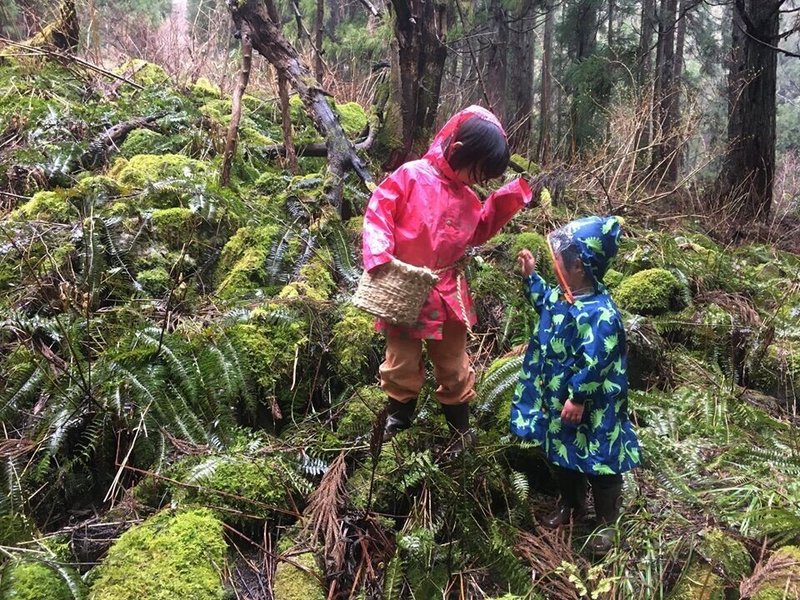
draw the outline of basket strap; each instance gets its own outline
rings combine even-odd
[[[456,262],[448,266],[434,271],[434,273],[438,275],[450,271],[456,271],[456,276],[457,298],[462,318],[469,334],[472,334],[472,329],[465,305],[462,292],[462,284],[464,277],[464,271],[466,264],[469,259],[467,257],[463,257]]]

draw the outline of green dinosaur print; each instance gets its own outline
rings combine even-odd
[[[578,387],[578,392],[582,394],[592,394],[600,388],[602,384],[601,382],[591,381],[593,382],[589,382],[581,383]]]
[[[592,430],[596,430],[601,425],[606,411],[608,407],[607,405],[606,407],[595,409],[591,411],[590,418],[591,426]]]
[[[600,307],[599,311],[598,324],[603,323],[613,323],[614,318],[616,313],[611,308],[605,307]]]
[[[520,412],[514,421],[514,425],[519,428],[524,428],[528,427],[529,423],[528,422],[523,416]]]
[[[585,346],[588,346],[594,343],[594,331],[591,323],[588,322],[583,324],[579,323],[577,327],[578,329],[578,334],[584,342],[581,343]]]
[[[550,379],[547,386],[550,391],[557,392],[561,387],[565,375],[564,371],[555,376]]]
[[[614,372],[618,375],[624,375],[625,373],[625,369],[623,365],[623,363],[622,356],[619,356],[616,361],[615,360],[613,364]]]
[[[603,248],[602,241],[599,237],[587,237],[585,241],[586,246],[598,254],[605,256],[605,252]]]
[[[555,337],[550,340],[550,346],[554,353],[558,355],[563,355],[565,359],[567,354],[566,346],[564,338],[559,337]]]
[[[562,457],[565,462],[569,464],[568,451],[566,446],[558,439],[554,439],[553,442],[554,447],[558,455]]]
[[[557,314],[552,317],[552,322],[555,326],[559,326],[563,323],[565,316],[564,314]]]
[[[595,473],[599,474],[612,475],[616,473],[609,467],[606,465],[597,463],[593,465],[592,469]]]
[[[602,386],[604,393],[608,395],[617,394],[622,391],[622,387],[609,379],[604,379]]]
[[[559,294],[559,292],[558,288],[554,288],[551,292],[548,300],[551,304],[555,304],[558,300]]]
[[[613,228],[616,223],[616,219],[607,219],[604,223],[602,227],[602,233],[605,235],[609,234]]]
[[[586,366],[587,370],[592,370],[598,366],[599,362],[599,357],[588,355],[586,357]]]
[[[640,454],[638,448],[630,448],[626,447],[626,452],[630,458],[633,463],[640,464]]]
[[[597,440],[592,440],[589,444],[589,454],[593,455],[597,454],[600,448],[600,442]]]
[[[614,334],[606,337],[603,341],[607,357],[609,357],[616,349],[618,345],[619,341],[618,334]]]
[[[621,432],[621,428],[619,424],[616,424],[613,430],[607,434],[607,438],[609,442],[609,449],[612,448],[619,438]]]
[[[583,451],[584,454],[576,453],[579,458],[583,460],[588,457],[588,439],[586,433],[580,429],[585,428],[584,424],[576,431],[574,445],[578,450]]]
[[[530,360],[528,362],[528,366],[531,366],[539,363],[541,355],[539,349],[535,349],[531,354]]]
[[[562,428],[561,418],[555,418],[550,421],[548,428],[548,432],[552,434],[559,434]]]

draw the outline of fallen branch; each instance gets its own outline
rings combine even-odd
[[[225,186],[229,185],[231,165],[236,150],[238,133],[241,116],[241,101],[249,81],[252,62],[252,45],[248,27],[244,25],[240,31],[242,54],[242,63],[239,75],[239,80],[232,96],[232,115],[227,134],[220,180],[221,185]]]
[[[152,129],[155,122],[167,113],[161,113],[153,116],[136,118],[114,125],[103,132],[90,142],[89,146],[70,170],[71,173],[81,169],[90,170],[99,168],[105,165],[111,155],[125,139],[131,131],[141,128]]]
[[[372,177],[353,146],[347,138],[337,116],[328,103],[326,96],[306,65],[302,61],[296,50],[285,38],[278,27],[269,17],[266,6],[260,0],[226,0],[235,24],[240,30],[245,21],[249,26],[253,47],[293,84],[316,127],[326,140],[328,164],[331,177],[326,186],[326,195],[330,203],[343,212],[343,181],[347,169],[353,169],[369,188],[373,185]]]

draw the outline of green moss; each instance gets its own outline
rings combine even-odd
[[[78,213],[74,206],[68,201],[63,191],[39,191],[30,200],[12,212],[10,216],[12,220],[26,221],[31,220],[47,221],[61,223],[70,223],[78,217]]]
[[[621,308],[637,314],[648,315],[658,315],[673,310],[680,309],[684,304],[684,288],[672,273],[664,269],[655,268],[641,271],[625,279],[615,291],[614,298]]]
[[[275,237],[279,234],[278,226],[268,225],[260,227],[241,227],[227,242],[222,251],[216,272],[217,288],[217,294],[224,299],[238,299],[269,284],[269,275],[266,270],[266,261],[270,254]]]
[[[800,343],[783,339],[770,345],[760,363],[751,375],[751,385],[769,394],[793,404],[800,402]]]
[[[282,173],[268,171],[261,174],[254,183],[254,188],[260,192],[269,196],[277,195],[286,190],[292,178]]]
[[[546,238],[541,234],[534,232],[523,232],[515,236],[509,250],[509,258],[515,261],[518,254],[522,249],[527,249],[531,251],[536,259],[536,271],[546,280],[550,282],[554,282],[554,274],[550,255]]]
[[[0,600],[73,600],[73,595],[67,582],[55,569],[48,565],[37,562],[13,562],[8,564],[3,568],[0,589]],[[71,580],[80,588],[82,587],[79,576],[71,573]],[[71,570],[65,567],[61,567],[66,573]]]
[[[624,278],[624,274],[614,269],[609,269],[606,273],[604,278],[604,282],[608,288],[613,289],[619,286]]]
[[[221,576],[225,567],[226,547],[221,523],[207,509],[193,509],[173,515],[170,511],[162,512],[126,532],[111,548],[106,558],[98,568],[98,577],[91,589],[90,600],[172,600],[178,598],[191,598],[195,600],[220,600],[225,596]]]
[[[760,574],[761,583],[755,593],[751,596],[752,600],[783,600],[800,597],[800,547],[794,546],[785,546],[775,551],[770,557]]]
[[[152,224],[158,236],[162,238],[173,246],[179,246],[188,241],[191,236],[192,230],[196,227],[195,214],[192,210],[187,208],[177,207],[154,210],[151,217]]]
[[[288,300],[304,298],[320,302],[328,300],[335,287],[329,265],[333,264],[328,249],[319,249],[313,259],[301,267],[297,280],[286,285],[279,293],[279,298]]]
[[[127,161],[118,160],[109,174],[122,185],[137,188],[141,188],[149,183],[171,178],[193,178],[206,175],[208,168],[207,164],[179,154],[164,154],[160,155],[148,154],[135,155]]]
[[[270,304],[253,311],[249,322],[236,324],[226,330],[227,335],[240,351],[240,356],[244,356],[246,369],[254,379],[270,393],[274,393],[274,387],[278,379],[291,375],[297,353],[307,342],[307,324],[303,318],[280,305]]]
[[[694,560],[684,572],[675,588],[669,593],[668,600],[725,600],[723,579],[715,574],[710,566]]]
[[[15,546],[20,542],[32,539],[36,530],[34,525],[26,515],[17,513],[7,513],[0,516],[0,546]],[[2,365],[5,367],[9,365]],[[8,375],[11,376],[13,372]]]
[[[130,133],[120,147],[120,155],[125,158],[129,159],[137,155],[152,154],[164,154],[176,152],[183,146],[185,139],[178,136],[170,136],[148,129],[136,129]]]
[[[356,390],[354,394],[346,401],[337,429],[337,435],[342,439],[348,439],[366,434],[371,431],[377,416],[384,407],[386,401],[385,396],[381,389],[375,386],[365,386]]]
[[[170,80],[169,76],[163,68],[155,64],[139,59],[131,59],[118,68],[113,71],[117,74],[123,76],[144,86],[156,86],[165,84]]]
[[[172,497],[174,502],[203,506],[214,510],[219,519],[233,523],[238,523],[248,520],[242,515],[251,515],[262,519],[273,515],[263,505],[278,507],[285,507],[289,505],[287,490],[285,469],[274,456],[223,455],[205,459],[194,467],[188,475],[187,479],[200,488],[178,488],[173,491]]]
[[[320,580],[322,573],[312,553],[308,552],[290,557],[292,562],[282,561],[277,564],[273,585],[274,598],[282,600],[325,600],[326,594]]]
[[[751,558],[745,546],[739,541],[727,535],[719,529],[708,529],[701,532],[701,538],[697,548],[698,553],[720,572],[730,581],[737,583],[751,572]]]
[[[106,176],[98,175],[100,176],[89,176],[81,178],[78,182],[75,187],[70,190],[70,195],[78,196],[86,198],[101,196],[105,196],[112,198],[121,195],[124,190],[114,179]]]
[[[193,85],[191,90],[193,95],[197,97],[205,97],[220,98],[222,95],[222,91],[220,87],[205,77],[200,77]]]
[[[353,378],[357,380],[361,377],[376,338],[374,318],[359,310],[348,302],[344,308],[342,317],[333,327],[333,353],[336,360],[336,374],[345,379]]]
[[[171,286],[171,278],[168,271],[163,267],[156,267],[156,268],[144,270],[138,273],[136,279],[143,289],[154,296],[161,296],[169,290]]]
[[[357,102],[350,102],[342,104],[335,104],[336,111],[339,115],[340,122],[347,136],[352,139],[363,132],[368,123],[368,118],[363,108]]]

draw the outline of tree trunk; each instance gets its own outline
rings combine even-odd
[[[343,179],[347,169],[352,168],[371,187],[372,178],[344,132],[337,116],[331,108],[324,93],[306,65],[302,61],[294,47],[285,39],[277,25],[270,19],[265,4],[260,0],[227,0],[236,27],[240,29],[245,21],[249,26],[253,47],[293,84],[305,106],[306,110],[325,139],[328,150],[328,164],[331,175],[329,182],[326,186],[326,194],[329,201],[343,213],[347,210],[342,201]]]
[[[323,51],[324,19],[324,0],[317,0],[316,4],[315,33],[315,59],[314,66],[316,79],[321,85],[324,76],[322,55]]]
[[[392,95],[387,106],[388,113],[393,110],[392,105],[397,105],[400,110],[402,126],[402,144],[384,166],[389,169],[393,169],[424,149],[435,124],[442,78],[447,51],[444,41],[446,25],[446,6],[426,0],[392,0],[395,16],[394,26],[397,70],[393,69]]]
[[[486,49],[481,61],[485,68],[485,77],[486,87],[489,98],[490,108],[501,120],[506,121],[506,98],[507,62],[509,39],[509,16],[506,11],[502,0],[491,0],[490,8],[491,32]]]
[[[553,62],[553,35],[555,27],[555,0],[545,0],[544,8],[546,12],[545,17],[541,74],[540,111],[540,120],[539,139],[537,155],[541,165],[549,164],[552,158],[551,140],[552,130],[551,98],[552,80],[551,70]]]
[[[607,41],[609,49],[613,47],[614,41],[614,29],[615,7],[614,0],[608,0],[608,22]]]
[[[740,220],[766,219],[771,209],[775,163],[777,54],[770,46],[776,46],[778,41],[780,18],[779,9],[785,0],[735,0],[732,23],[732,50],[729,77],[729,91],[728,150],[718,182],[719,197]]]
[[[328,24],[329,32],[332,38],[336,38],[336,32],[338,28],[341,16],[340,13],[341,9],[340,0],[328,0],[329,4],[328,19]]]
[[[673,81],[675,89],[674,110],[677,125],[681,120],[681,98],[683,87],[684,56],[686,35],[688,19],[688,14],[697,4],[697,0],[680,0],[675,46],[675,51]],[[682,143],[683,140],[678,140],[678,145],[674,161],[674,171],[679,174],[683,164],[684,150]]]
[[[677,113],[678,104],[677,99],[679,91],[675,81],[675,36],[677,21],[677,0],[662,0],[659,18],[659,31],[656,94],[654,100],[657,108],[656,129],[660,132],[659,143],[654,147],[652,169],[663,177],[664,183],[671,184],[676,183],[678,176],[676,155],[678,150],[677,129],[679,117]]]
[[[574,32],[571,36],[571,51],[574,64],[580,63],[595,52],[598,28],[599,9],[601,5],[601,0],[575,0],[570,8],[569,21],[574,28]],[[570,151],[573,156],[577,155],[587,146],[594,134],[592,121],[596,108],[590,91],[582,90],[572,82],[570,89],[571,100],[570,111],[571,146]]]
[[[534,58],[534,33],[535,18],[532,0],[524,0],[509,29],[508,63],[514,67],[507,72],[507,103],[504,121],[510,130],[509,141],[513,148],[527,151],[531,134],[531,120],[533,109]]]
[[[220,185],[227,186],[230,181],[230,172],[237,145],[238,131],[241,118],[241,101],[249,81],[252,62],[252,44],[247,24],[244,24],[240,31],[242,54],[242,62],[237,85],[233,92],[231,121],[228,128],[221,175],[220,180]]]
[[[290,104],[289,99],[289,83],[285,74],[281,70],[276,69],[279,94],[279,99],[281,104],[282,126],[282,131],[284,139],[285,157],[288,164],[290,172],[295,173],[299,171],[296,152],[293,139]],[[282,29],[280,18],[274,0],[267,0],[266,4],[269,17],[278,28]]]

